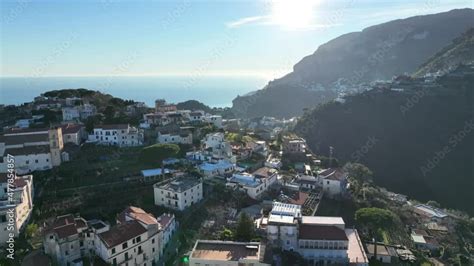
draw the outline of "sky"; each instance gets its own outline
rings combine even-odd
[[[0,32],[1,41],[0,52],[0,77],[99,76],[152,76],[156,75],[171,76],[175,75],[198,76],[206,75],[227,76],[257,76],[273,79],[291,71],[293,65],[305,56],[313,53],[318,46],[344,33],[359,31],[368,26],[400,18],[442,12],[457,8],[473,8],[474,0],[414,0],[410,1],[372,0],[350,0],[312,1],[304,0],[282,1],[225,1],[186,0],[164,1],[130,1],[110,0],[84,1],[70,0],[54,1],[0,0],[1,19]]]

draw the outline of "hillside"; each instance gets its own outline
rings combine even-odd
[[[345,103],[331,102],[320,106],[314,110],[305,114],[296,126],[295,131],[307,139],[309,145],[317,154],[328,155],[330,145],[334,147],[334,155],[342,161],[359,161],[373,170],[376,184],[397,192],[406,194],[420,200],[436,200],[444,206],[464,210],[474,215],[474,207],[471,203],[474,186],[474,155],[472,151],[474,144],[473,106],[474,98],[472,87],[474,80],[474,67],[463,66],[431,83],[418,79],[405,78],[347,98]]]
[[[454,39],[452,43],[437,53],[432,57],[425,63],[415,72],[415,76],[422,76],[428,73],[434,73],[440,71],[445,71],[449,69],[462,63],[465,64],[474,62],[474,28],[470,28],[470,29],[459,37]]]
[[[289,117],[302,114],[304,108],[314,107],[318,104],[336,98],[337,92],[358,90],[375,80],[386,80],[395,75],[414,72],[425,61],[450,43],[455,38],[474,26],[474,9],[460,9],[437,14],[414,17],[392,21],[367,28],[360,32],[349,33],[336,38],[322,45],[311,55],[304,58],[294,66],[293,71],[282,78],[272,81],[263,89],[251,95],[237,97],[233,102],[233,110],[236,115],[244,117],[272,116],[281,117]]]

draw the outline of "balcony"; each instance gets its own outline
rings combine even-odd
[[[174,196],[170,195],[165,195],[165,198],[169,199],[178,200],[178,198],[175,194]]]

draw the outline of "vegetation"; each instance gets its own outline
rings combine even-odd
[[[251,241],[254,237],[255,236],[253,220],[244,212],[243,211],[239,217],[239,218],[236,229],[235,235],[235,239],[239,241]]]
[[[197,110],[201,110],[207,113],[209,113],[213,114],[213,109],[199,101],[195,100],[189,100],[187,101],[178,103],[176,106],[178,110],[190,110],[194,111]]]
[[[180,151],[180,149],[178,145],[174,144],[156,144],[149,146],[142,149],[140,155],[140,160],[147,163],[154,163],[161,164],[162,161],[167,158],[172,157],[176,157]]]
[[[352,96],[347,97],[345,103],[333,102],[318,107],[301,118],[294,130],[307,140],[308,144],[315,153],[328,156],[329,146],[333,146],[335,153],[342,163],[350,161],[361,163],[368,166],[373,172],[375,184],[423,201],[434,200],[445,206],[474,213],[474,205],[470,204],[472,196],[472,165],[474,138],[469,122],[473,120],[472,105],[474,94],[471,88],[474,81],[474,77],[465,75],[461,80],[454,77],[445,77],[437,80],[437,86],[420,92],[419,85],[414,84],[412,89],[407,88],[404,92],[376,89]],[[409,110],[401,111],[403,106],[410,106]],[[449,176],[449,188],[445,185]],[[442,154],[442,159],[438,158]]]

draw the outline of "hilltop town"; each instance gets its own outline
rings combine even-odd
[[[472,218],[459,211],[445,209],[433,200],[424,203],[374,185],[372,172],[362,164],[348,162],[342,165],[331,150],[329,158],[310,151],[305,139],[293,132],[297,118],[285,120],[268,117],[241,119],[226,116],[222,110],[184,109],[158,98],[152,108],[143,103],[123,100],[89,90],[81,89],[48,92],[21,106],[1,106],[3,131],[0,136],[2,159],[0,165],[1,179],[0,237],[7,264],[9,255],[22,265],[149,265],[346,265],[411,264],[436,265],[472,262],[474,232]]]

